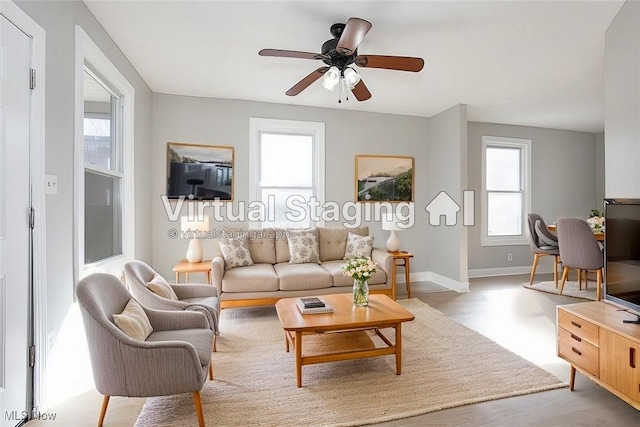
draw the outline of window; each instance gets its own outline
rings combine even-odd
[[[77,279],[81,278],[91,269],[97,268],[103,271],[117,273],[126,260],[133,258],[133,88],[84,32],[80,27],[76,27],[76,127],[75,190],[75,223],[76,237],[75,254]]]
[[[482,235],[481,242],[482,246],[528,244],[525,225],[524,221],[530,205],[530,140],[499,137],[483,136],[482,141]]]
[[[252,199],[264,206],[262,222],[250,224],[256,227],[280,227],[305,228],[323,223],[317,216],[318,210],[312,206],[321,206],[324,202],[324,123],[260,119],[250,119],[251,136],[250,167],[250,192]]]

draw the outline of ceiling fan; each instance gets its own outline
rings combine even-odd
[[[358,46],[373,25],[364,19],[351,17],[346,24],[340,23],[333,24],[330,28],[332,39],[328,40],[322,45],[321,53],[316,53],[274,49],[264,49],[259,51],[259,55],[266,56],[322,60],[326,65],[313,71],[288,90],[285,95],[292,96],[297,95],[323,76],[322,86],[331,90],[337,86],[342,91],[346,92],[351,91],[358,101],[363,101],[370,98],[371,94],[359,75],[350,66],[354,64],[361,67],[417,72],[421,71],[424,65],[424,59],[416,57],[373,55],[358,55]]]

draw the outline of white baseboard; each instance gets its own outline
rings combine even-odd
[[[460,282],[450,278],[431,271],[424,271],[422,272],[411,272],[411,282],[429,281],[444,287],[460,293],[469,292],[469,282]],[[405,274],[396,275],[396,285],[406,283]]]
[[[500,267],[494,268],[472,269],[468,271],[469,278],[475,278],[497,276],[517,275],[524,274],[530,274],[531,270],[531,266],[517,266],[515,267]],[[553,273],[553,265],[547,266],[539,264],[536,270],[536,274]]]

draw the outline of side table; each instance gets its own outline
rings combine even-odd
[[[204,260],[200,262],[196,262],[192,263],[184,259],[179,262],[176,266],[174,266],[172,271],[175,272],[175,280],[176,284],[180,283],[180,274],[185,272],[186,276],[186,282],[184,283],[189,283],[189,273],[205,273],[207,280],[207,284],[211,284],[211,260]]]
[[[392,267],[392,296],[395,301],[396,297],[396,271],[397,267],[404,267],[405,272],[406,290],[407,288],[408,298],[411,298],[410,266],[410,260],[414,255],[411,253],[404,251],[399,251],[395,252],[388,252],[394,259]]]

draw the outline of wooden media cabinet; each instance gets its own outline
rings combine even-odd
[[[574,390],[575,374],[577,370],[640,411],[640,325],[623,323],[623,320],[633,320],[637,317],[611,304],[603,302],[588,302],[557,306],[557,354],[571,364],[570,383],[570,390]]]

